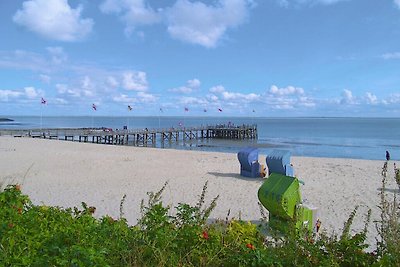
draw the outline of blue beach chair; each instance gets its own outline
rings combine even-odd
[[[272,173],[276,173],[285,175],[293,177],[294,175],[294,171],[292,166],[290,163],[290,159],[291,155],[290,151],[282,150],[274,150],[266,157],[266,161],[268,168],[269,175]]]
[[[247,147],[238,152],[237,156],[239,161],[241,165],[240,171],[240,175],[242,176],[255,178],[256,177],[260,177],[260,165],[258,161],[258,150],[257,148]]]

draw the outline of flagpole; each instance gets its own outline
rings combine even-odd
[[[41,104],[40,113],[41,113],[40,118],[40,130],[42,130],[42,112],[43,114],[42,109],[43,104]]]
[[[186,110],[184,113],[184,119],[183,126],[185,129],[186,125],[185,121],[186,117]]]
[[[95,104],[93,102],[92,107],[93,111],[94,112],[98,109],[97,108]],[[93,130],[94,126],[94,113],[93,113],[92,114],[92,127],[91,127]]]

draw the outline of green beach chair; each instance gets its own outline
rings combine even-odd
[[[269,226],[272,228],[284,233],[288,232],[292,226],[297,230],[304,229],[308,231],[312,232],[314,227],[315,222],[316,208],[307,206],[302,203],[299,185],[299,181],[297,178],[276,173],[272,173],[261,186],[258,191],[258,197],[261,203],[269,212]]]

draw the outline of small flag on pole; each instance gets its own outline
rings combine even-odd
[[[132,109],[132,108],[129,104],[128,106],[128,110],[131,111]]]
[[[188,112],[189,110],[186,106],[184,109],[185,112]]]
[[[47,102],[42,96],[41,100],[41,104],[46,104]]]
[[[217,109],[219,110],[217,111],[222,112],[222,109],[220,108]]]
[[[207,112],[207,109],[202,110],[205,112]]]
[[[95,112],[97,109],[97,107],[93,102],[92,107]]]

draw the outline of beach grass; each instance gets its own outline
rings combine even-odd
[[[163,203],[162,194],[167,184],[155,193],[149,192],[147,202],[142,201],[141,210],[141,217],[137,225],[131,226],[124,217],[124,196],[121,201],[119,219],[106,216],[98,219],[93,216],[96,209],[83,202],[81,208],[71,208],[67,209],[32,204],[28,196],[22,194],[20,185],[8,185],[0,194],[0,205],[5,208],[0,209],[0,261],[7,266],[53,265],[58,266],[209,266],[398,266],[400,262],[400,250],[398,245],[400,241],[399,203],[394,192],[391,198],[385,189],[387,179],[386,175],[382,174],[382,188],[380,192],[381,199],[379,204],[381,212],[380,220],[374,222],[378,230],[376,250],[367,252],[368,246],[365,242],[370,218],[370,211],[366,214],[364,230],[354,234],[350,231],[353,220],[358,210],[357,205],[345,223],[341,235],[323,233],[290,232],[285,235],[273,235],[271,239],[266,237],[265,232],[272,233],[266,224],[257,225],[249,222],[227,218],[207,223],[208,217],[217,204],[218,195],[206,206],[205,200],[208,184],[204,185],[198,201],[195,205],[180,203],[174,208]],[[170,216],[172,209],[175,215]]]

